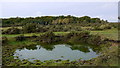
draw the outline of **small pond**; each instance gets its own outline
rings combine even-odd
[[[21,60],[26,59],[32,62],[35,60],[45,61],[46,60],[57,60],[59,59],[64,60],[68,60],[72,61],[80,59],[83,60],[88,60],[96,57],[100,55],[94,51],[96,50],[93,51],[93,48],[91,48],[87,46],[81,45],[77,45],[73,46],[65,44],[59,44],[57,45],[47,46],[35,45],[37,46],[28,47],[21,49],[16,49],[15,53],[14,54],[14,59],[19,59]]]

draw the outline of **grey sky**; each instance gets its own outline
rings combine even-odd
[[[116,2],[2,2],[1,4],[0,13],[1,11],[0,17],[4,18],[15,17],[17,16],[22,17],[26,17],[33,16],[31,17],[42,16],[53,16],[64,15],[68,15],[79,16],[79,17],[83,16],[98,17],[102,19],[107,20],[111,22],[115,22],[117,21],[118,13],[118,3]]]

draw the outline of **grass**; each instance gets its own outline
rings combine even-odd
[[[0,35],[0,38],[2,36],[11,37],[15,37],[20,35],[29,36],[34,36],[32,35],[40,36],[41,34],[45,34],[43,33],[27,33],[25,34],[4,34]],[[57,35],[61,34],[60,35],[62,34],[68,33],[70,32],[53,32]]]
[[[94,31],[90,31],[91,34],[97,34],[103,37],[106,37],[113,40],[118,40],[118,30],[116,28],[112,28],[114,29],[110,29],[101,31],[100,30]],[[31,36],[34,35],[38,36],[44,33],[27,33],[23,35],[27,36]],[[13,34],[9,35],[3,34],[4,35],[0,35],[1,36],[11,37],[15,37],[20,35],[22,34]],[[53,32],[57,35],[62,35],[70,32]]]
[[[35,42],[27,41],[28,40],[24,41],[9,41],[8,44],[11,45],[22,45],[29,44],[27,45],[31,44],[35,44]]]
[[[103,37],[106,37],[113,40],[118,40],[118,29],[114,28],[112,29],[111,29],[100,31],[91,31],[91,34],[97,34]]]
[[[1,28],[0,29],[1,30],[6,30],[13,27],[3,27]],[[15,27],[15,28],[22,29],[22,27],[21,26],[17,27],[19,26]]]
[[[91,27],[91,26],[89,27],[80,27],[85,30],[93,27]]]
[[[18,35],[30,36],[34,35],[38,36],[43,33],[27,33],[25,34],[4,34],[0,35],[0,36],[13,37],[20,36]]]

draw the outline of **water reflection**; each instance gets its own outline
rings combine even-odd
[[[17,59],[21,59],[19,60],[28,59],[29,61],[38,60],[42,61],[49,60],[56,60],[60,59],[65,60],[69,60],[71,61],[76,60],[81,58],[82,60],[86,60],[97,57],[98,56],[100,55],[94,50],[93,51],[94,47],[92,47],[84,45],[69,45],[63,44],[60,44],[56,45],[43,45],[29,46],[22,49],[17,49],[14,54],[14,56],[18,56],[14,58]]]

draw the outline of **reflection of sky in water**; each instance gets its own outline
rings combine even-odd
[[[24,59],[28,59],[29,61],[38,60],[42,61],[47,60],[53,60],[51,59],[55,60],[60,59],[64,60],[68,60],[68,59],[72,61],[75,60],[82,58],[82,60],[87,60],[98,56],[99,55],[95,53],[97,52],[93,52],[92,49],[89,48],[89,50],[90,52],[85,53],[81,51],[77,50],[72,50],[69,46],[63,45],[55,45],[55,48],[54,49],[50,51],[51,50],[47,50],[39,45],[35,46],[38,48],[34,50],[29,49],[31,50],[25,49],[27,48],[21,49],[23,50],[18,49],[15,51],[14,56],[18,56],[19,59],[23,60]]]

